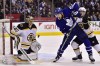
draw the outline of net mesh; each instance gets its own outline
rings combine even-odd
[[[10,32],[10,20],[9,19],[2,19],[0,20],[0,55],[4,55],[4,54],[10,54],[10,38],[6,31],[5,31],[5,29],[9,32]],[[4,29],[4,28],[6,28]]]

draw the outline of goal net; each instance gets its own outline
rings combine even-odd
[[[10,19],[0,19],[0,55],[11,54],[11,50],[10,37],[5,30],[6,29],[10,34]]]

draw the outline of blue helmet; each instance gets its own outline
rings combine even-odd
[[[63,12],[63,9],[59,7],[55,9],[54,14],[58,14]]]

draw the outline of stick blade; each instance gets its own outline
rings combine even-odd
[[[30,61],[31,64],[35,64],[35,61]]]

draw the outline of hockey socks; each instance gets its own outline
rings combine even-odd
[[[80,52],[80,48],[79,47],[75,49],[73,49],[76,55],[78,55],[82,52]]]

